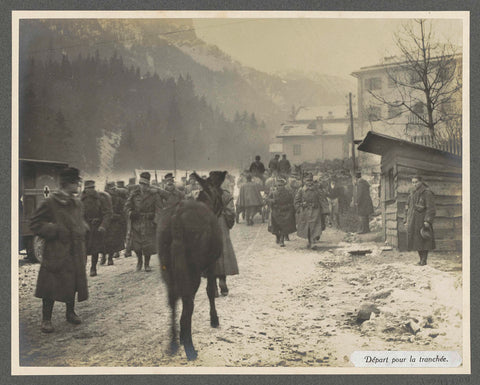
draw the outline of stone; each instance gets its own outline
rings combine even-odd
[[[409,320],[405,325],[406,329],[411,333],[415,335],[416,334],[421,330],[420,325],[416,322],[413,320]]]
[[[372,313],[374,313],[379,314],[380,312],[378,308],[372,303],[365,303],[363,304],[362,304],[358,312],[357,317],[357,323],[361,323],[370,319]]]

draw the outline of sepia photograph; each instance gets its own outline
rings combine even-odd
[[[470,374],[470,143],[469,102],[470,12],[184,11],[12,11],[12,330],[11,365],[12,375],[159,374]]]

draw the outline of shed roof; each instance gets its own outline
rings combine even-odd
[[[461,161],[461,157],[442,150],[405,140],[371,131],[369,131],[358,147],[358,150],[383,156],[394,148],[410,149],[444,156]]]

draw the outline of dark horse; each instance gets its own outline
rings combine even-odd
[[[215,262],[222,254],[222,237],[217,217],[223,209],[221,194],[221,190],[212,183],[212,174],[206,181],[194,173],[195,177],[200,184],[202,189],[197,201],[182,201],[161,216],[157,229],[157,243],[162,275],[167,287],[169,304],[171,311],[171,332],[170,353],[174,354],[178,349],[176,322],[176,306],[178,299],[182,299],[183,306],[180,322],[180,343],[184,345],[186,355],[189,360],[196,359],[197,353],[193,345],[191,333],[191,321],[194,308],[194,298],[199,287],[202,275],[207,277],[207,293],[210,305],[210,322],[212,327],[218,327],[219,322],[215,306],[215,293],[216,283],[214,273]],[[223,172],[214,176],[224,179],[227,172]]]

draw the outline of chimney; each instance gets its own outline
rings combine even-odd
[[[323,116],[317,116],[316,119],[316,126],[319,133],[323,132]]]

